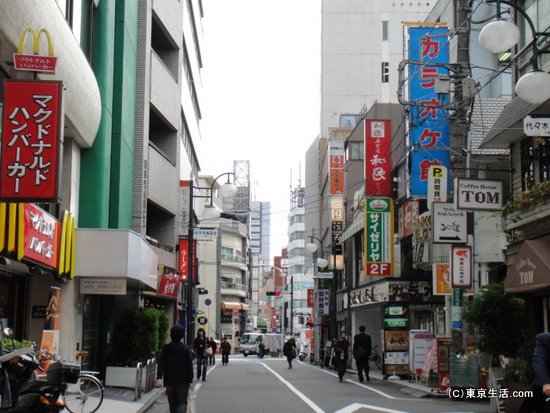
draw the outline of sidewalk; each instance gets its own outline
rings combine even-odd
[[[141,399],[134,401],[134,391],[129,389],[119,388],[105,387],[103,403],[98,411],[103,412],[130,413],[139,413],[147,411],[157,398],[163,396],[164,390],[156,388],[147,393],[142,393]]]

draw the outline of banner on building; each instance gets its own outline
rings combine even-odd
[[[419,214],[419,201],[413,200],[407,200],[400,206],[398,210],[399,232],[399,238],[402,239],[407,237],[413,234],[413,225],[415,221]]]
[[[178,272],[181,277],[180,282],[187,282],[189,279],[190,268],[188,253],[189,255],[189,244],[188,239],[184,238],[180,238],[178,245]],[[196,285],[198,281],[197,276],[197,244],[195,240],[193,240],[193,246],[192,250],[193,252],[193,257],[192,282]]]
[[[331,195],[343,194],[344,190],[344,159],[345,149],[343,141],[329,141],[329,168],[330,190]]]
[[[4,86],[4,97],[0,167],[0,199],[21,202],[57,202],[59,198],[60,164],[60,138],[63,132],[62,93],[63,83],[55,81],[5,81]]]
[[[373,120],[367,119],[365,122],[365,142],[364,146],[365,154],[365,192],[366,196],[392,196],[391,158],[391,152],[390,148],[391,138],[391,120]]]
[[[157,295],[161,296],[170,297],[177,297],[178,291],[180,284],[180,276],[177,274],[175,269],[165,266],[161,264],[158,264],[158,282]]]
[[[328,289],[318,289],[317,292],[317,304],[318,314],[321,315],[328,315],[329,313],[330,299],[330,290]]]
[[[390,198],[367,198],[365,212],[365,273],[366,276],[378,276],[389,277],[393,276],[393,214],[393,200]]]
[[[314,307],[314,289],[312,288],[308,288],[307,291],[307,307],[312,308]]]
[[[418,64],[409,64],[409,100],[417,103],[411,106],[409,118],[411,157],[411,196],[426,196],[430,166],[443,166],[449,168],[450,164],[449,145],[449,122],[447,114],[443,107],[449,103],[448,93],[437,93],[436,88],[436,80],[441,76],[448,76],[448,69],[442,66],[430,65],[430,63],[445,64],[449,61],[448,27],[409,27],[409,60]]]
[[[46,310],[40,348],[44,349],[50,353],[55,355],[59,354],[59,340],[60,318],[60,308],[61,310],[60,296],[61,288],[52,286],[51,285],[49,294],[48,303]],[[54,360],[41,360],[42,367],[45,371]]]

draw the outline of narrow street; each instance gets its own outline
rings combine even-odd
[[[373,379],[367,383],[360,384],[355,373],[346,374],[344,382],[339,383],[335,371],[320,368],[296,361],[292,369],[288,369],[286,359],[282,358],[258,360],[257,358],[242,358],[237,356],[231,359],[228,366],[222,366],[219,360],[208,372],[206,382],[195,382],[196,411],[212,413],[221,412],[288,413],[327,412],[349,413],[354,412],[421,413],[466,412],[485,413],[491,411],[488,402],[466,402],[452,401],[445,398],[416,397],[403,391],[404,387],[396,383]],[[160,397],[147,413],[168,413],[168,408],[166,398]]]

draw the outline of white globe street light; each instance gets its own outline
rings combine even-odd
[[[533,71],[522,76],[516,83],[516,94],[522,99],[530,103],[537,104],[543,103],[550,98],[550,74],[543,71]]]
[[[316,252],[318,248],[316,244],[314,243],[307,243],[305,246],[305,248],[308,252],[313,254],[314,253]]]
[[[519,42],[521,34],[518,27],[512,22],[504,20],[498,20],[490,23],[483,27],[479,35],[479,41],[482,46],[494,53],[501,53],[509,50]]]
[[[518,13],[524,17],[532,33],[533,40],[532,41],[533,54],[531,60],[533,71],[526,74],[519,79],[516,84],[516,92],[519,97],[529,103],[536,104],[541,104],[550,98],[550,75],[539,69],[538,58],[540,51],[538,48],[539,37],[545,33],[538,33],[530,17],[525,11],[515,4],[505,0],[486,0],[487,3],[497,3],[497,20],[490,23],[483,27],[479,35],[479,41],[481,45],[494,53],[498,53],[508,51],[518,43],[521,35],[517,26],[512,22],[501,19],[500,4],[505,4],[511,7]]]

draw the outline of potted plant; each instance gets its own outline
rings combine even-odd
[[[166,340],[168,329],[168,318],[164,311],[151,308],[136,308],[122,312],[116,321],[112,337],[112,344],[106,374],[106,386],[134,388],[136,384],[138,363],[146,364],[147,360],[155,357]]]

